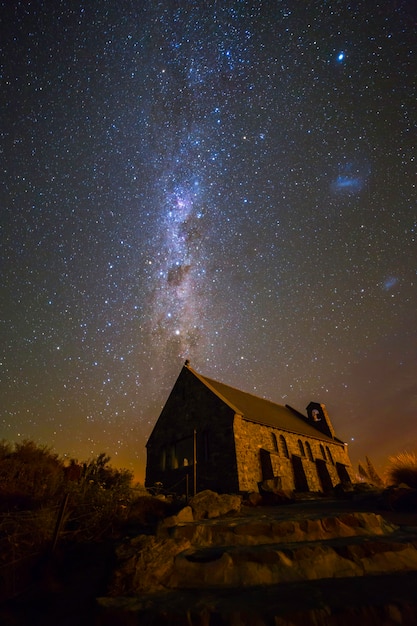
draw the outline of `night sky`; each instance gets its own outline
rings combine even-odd
[[[417,6],[413,0],[287,1],[8,0],[0,2],[1,35],[0,200],[1,326],[0,437],[12,442],[30,439],[83,461],[105,451],[115,466],[128,467],[143,479],[145,443],[186,357],[200,374],[303,411],[311,400],[325,403],[339,437],[348,442],[353,462],[368,456],[381,468],[390,454],[417,449],[417,259],[416,155],[417,119]]]

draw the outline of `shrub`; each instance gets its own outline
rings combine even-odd
[[[172,511],[172,506],[168,502],[149,495],[143,495],[135,498],[130,505],[128,512],[128,519],[129,523],[134,523],[142,525],[150,525],[154,524],[168,516]]]
[[[80,464],[74,459],[66,462],[46,447],[36,444],[32,441],[25,441],[12,445],[0,440],[0,601],[19,593],[31,582],[31,568],[54,548],[57,540],[71,551],[76,544],[99,540],[111,536],[125,518],[134,494],[131,484],[133,477],[131,472],[125,469],[115,469],[109,465],[110,458],[102,452],[95,459]]]
[[[24,440],[13,447],[2,442],[0,446],[0,505],[3,509],[12,508],[30,508],[56,502],[56,498],[61,498],[64,476],[63,462],[47,446],[40,446],[29,440]]]
[[[48,448],[28,440],[12,445],[0,440],[0,513],[30,512],[49,509],[52,520],[56,519],[58,510],[66,497],[67,501],[62,534],[72,540],[91,540],[109,533],[125,514],[128,506],[133,498],[132,484],[133,476],[129,470],[112,468],[109,464],[110,457],[102,453],[90,461],[80,464],[74,459],[66,462]],[[9,525],[5,534],[9,536],[11,531]],[[0,532],[3,519],[0,514]],[[52,534],[49,528],[46,535]],[[27,519],[30,526],[30,514]]]
[[[389,483],[397,485],[404,484],[411,488],[417,489],[417,457],[415,453],[404,452],[397,455],[389,457],[389,462],[390,464],[387,470],[387,476]]]
[[[68,466],[68,470],[73,470],[77,467],[83,468],[81,474],[77,480],[68,480],[66,490],[69,495],[66,523],[66,528],[71,539],[77,538],[78,540],[89,541],[101,538],[112,533],[119,523],[125,519],[127,508],[133,497],[132,483],[133,475],[128,469],[115,469],[109,465],[110,457],[102,452],[94,459],[80,465],[73,463]],[[78,472],[73,472],[75,478]]]

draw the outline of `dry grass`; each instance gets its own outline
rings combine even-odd
[[[386,474],[388,482],[395,485],[404,484],[411,488],[417,489],[417,457],[415,453],[403,452],[389,458],[389,464]]]
[[[48,448],[29,440],[13,444],[0,440],[0,601],[19,593],[30,581],[33,565],[43,559],[54,547],[55,531],[62,505],[62,522],[60,526],[59,541],[68,549],[77,544],[98,541],[112,536],[124,519],[126,509],[133,497],[131,485],[133,475],[127,470],[112,468],[109,464],[110,457],[103,453],[82,464],[73,459],[69,464]]]

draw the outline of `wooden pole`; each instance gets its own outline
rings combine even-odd
[[[193,479],[194,495],[196,495],[197,491],[197,467],[196,469],[197,461],[196,440],[196,429],[194,429],[193,438]]]
[[[69,497],[69,493],[66,493],[61,504],[60,510],[59,510],[54,532],[51,549],[51,553],[53,553],[56,547],[56,546],[63,522],[64,516],[67,506]]]

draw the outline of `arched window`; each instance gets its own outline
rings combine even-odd
[[[279,439],[281,447],[283,451],[284,456],[287,458],[289,458],[289,454],[287,444],[285,439],[283,435],[280,435]]]
[[[305,445],[307,452],[308,459],[311,461],[313,461],[313,456],[310,444],[308,443],[310,442],[306,442]]]
[[[328,447],[326,447],[327,457],[330,462],[334,465],[334,461],[330,450]]]
[[[273,451],[278,453],[279,451],[277,438],[275,434],[276,433],[271,433],[272,445]]]
[[[322,444],[320,444],[320,448],[321,454],[324,460],[326,460],[326,457],[325,450]]]
[[[303,444],[301,440],[299,438],[298,443],[298,445],[300,453],[302,457],[305,457],[305,452]]]
[[[314,421],[320,421],[321,419],[319,411],[320,410],[314,409],[312,411],[312,416]]]

